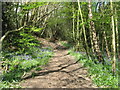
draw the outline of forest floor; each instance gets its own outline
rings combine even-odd
[[[58,42],[59,43],[53,43],[48,41],[44,39],[39,39],[42,43],[44,47],[52,47],[53,49],[54,54],[52,58],[50,59],[48,64],[44,66],[44,68],[42,70],[38,71],[34,71],[35,75],[35,76],[31,78],[30,76],[29,78],[29,76],[20,83],[20,87],[21,86],[24,88],[97,88],[92,82],[92,80],[88,77],[87,73],[87,68],[83,67],[82,64],[81,64],[77,61],[76,61],[74,57],[68,54],[68,49],[63,46]]]

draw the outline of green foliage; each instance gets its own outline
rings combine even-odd
[[[16,51],[14,52],[18,51],[22,53],[27,52],[25,51],[29,51],[29,47],[39,46],[40,42],[39,43],[35,37],[34,37],[32,32],[38,32],[38,28],[33,27],[35,28],[29,27],[31,28],[25,28],[19,32],[15,32],[14,34],[12,33],[6,38],[11,38],[9,39],[5,41],[4,40],[3,47],[4,48],[6,48],[3,50],[8,51]],[[15,47],[15,49],[10,48],[12,47]],[[39,32],[41,29],[40,27]],[[8,43],[9,42],[11,43]]]
[[[13,30],[20,27],[26,23],[27,27],[18,32],[15,32],[8,35],[5,39],[3,43],[3,56],[2,61],[6,62],[2,65],[4,66],[8,66],[8,70],[4,72],[4,76],[3,81],[13,82],[13,80],[19,80],[23,74],[23,73],[32,69],[32,68],[36,68],[36,70],[41,70],[41,68],[37,68],[35,67],[40,65],[40,66],[44,65],[48,63],[48,59],[52,56],[52,52],[49,50],[40,49],[40,47],[36,48],[40,44],[33,35],[37,35],[40,36],[42,31],[43,35],[43,36],[58,39],[70,41],[75,43],[75,48],[81,48],[78,50],[85,48],[86,48],[84,36],[82,31],[82,26],[84,25],[86,30],[85,31],[87,39],[89,49],[88,52],[91,48],[92,44],[90,41],[92,41],[90,37],[90,21],[94,21],[95,31],[96,29],[97,38],[99,41],[100,49],[101,49],[103,53],[105,48],[106,48],[105,44],[105,40],[100,37],[106,37],[106,39],[108,46],[109,51],[111,52],[112,50],[111,46],[112,42],[111,33],[112,35],[111,26],[111,18],[112,14],[110,9],[110,5],[108,2],[107,4],[103,3],[97,9],[97,4],[96,2],[92,3],[92,9],[93,17],[91,20],[88,17],[88,9],[85,8],[89,6],[87,2],[80,2],[83,18],[84,23],[81,23],[80,15],[78,13],[78,6],[77,2],[75,3],[71,2],[61,3],[53,3],[39,2],[17,3],[13,3],[9,2],[11,3],[3,3],[3,11],[2,9],[3,18],[2,16],[3,22],[3,36],[8,30]],[[111,87],[117,87],[117,75],[115,76],[111,75],[112,69],[110,61],[109,63],[108,61],[106,65],[99,64],[95,64],[92,59],[88,60],[86,56],[79,53],[69,52],[70,53],[75,56],[78,61],[79,59],[81,63],[85,66],[89,68],[89,75],[93,77],[93,81],[99,86],[102,87],[106,86]],[[112,3],[114,8],[113,12],[115,12],[115,8],[116,8],[117,12],[115,13],[118,13],[114,15],[114,19],[120,17],[119,9],[120,3],[118,2],[116,3]],[[0,84],[1,86],[6,87],[9,85],[11,86],[10,83],[4,82]],[[61,43],[66,47],[70,47],[72,46],[67,43]],[[102,35],[105,30],[106,36]],[[117,72],[119,75],[120,71],[118,69]],[[44,27],[44,26],[48,28],[38,28],[40,27]],[[43,6],[47,4],[47,7]],[[52,10],[54,11],[52,12],[48,12]],[[117,25],[115,25],[115,28],[117,28]],[[77,34],[79,34],[79,37],[77,37]],[[78,19],[78,16],[80,20],[76,20]],[[117,35],[117,30],[116,32],[116,37]],[[119,43],[116,43],[116,47],[117,45]],[[117,6],[115,7],[114,6],[115,4]],[[76,24],[79,22],[79,25]],[[58,8],[57,10],[55,9]],[[118,28],[120,31],[119,27]],[[117,37],[116,40],[117,42]],[[34,72],[33,75],[34,77]]]
[[[0,89],[7,88],[11,88],[9,87],[14,88],[21,88],[21,87],[17,85],[16,86],[17,82],[9,83],[11,82],[7,82],[3,81],[5,82],[0,82]]]
[[[77,60],[81,60],[79,61],[84,65],[82,66],[88,67],[89,71],[89,77],[90,75],[92,79],[95,84],[99,87],[106,88],[106,87],[109,88],[118,88],[118,74],[119,70],[118,72],[118,66],[116,70],[116,75],[113,75],[112,73],[112,69],[111,64],[110,66],[108,61],[105,65],[101,64],[97,63],[99,64],[95,64],[93,60],[87,58],[87,56],[82,54],[79,52],[76,53],[72,51],[69,51],[69,53],[77,58]]]
[[[39,65],[44,65],[48,63],[48,60],[52,55],[53,54],[52,51],[45,49],[41,49],[36,47],[32,47],[29,49],[33,52],[28,54],[29,55],[24,54],[18,55],[12,54],[12,57],[11,55],[7,56],[8,58],[4,61],[10,61],[5,64],[9,65],[9,70],[6,72],[13,72],[18,70],[19,72],[19,69],[21,73],[22,69],[24,71],[29,71],[30,69]],[[6,59],[6,56],[5,57]],[[7,60],[8,59],[10,60]]]
[[[69,48],[73,46],[67,42],[61,42],[61,43],[64,47]]]
[[[20,5],[20,8],[21,6],[24,10],[28,10],[42,6],[46,4],[45,2],[31,2],[33,3],[28,3],[24,5]]]
[[[4,52],[3,57],[5,58],[1,59],[7,63],[4,63],[4,66],[8,65],[6,66],[8,66],[8,70],[3,72],[2,79],[3,77],[2,83],[0,84],[4,84],[2,86],[2,88],[6,87],[10,87],[10,88],[14,86],[11,86],[14,81],[16,82],[20,81],[22,76],[23,76],[24,72],[27,72],[34,68],[36,69],[34,70],[39,70],[43,69],[37,66],[42,66],[47,64],[49,59],[52,55],[53,54],[51,50],[49,49],[44,48],[42,49],[39,47],[31,47],[28,53],[26,54],[14,53],[16,52],[11,53],[7,52],[6,55]],[[7,82],[9,84],[7,84],[3,82]]]
[[[21,69],[25,70],[30,68],[34,66],[36,66],[40,63],[39,62],[35,60],[32,60],[28,61],[24,61],[20,64],[21,68]]]
[[[38,45],[34,42],[35,40],[35,36],[34,38],[31,34],[23,32],[20,32],[21,39],[19,39],[17,40],[20,46],[24,47],[24,46],[28,47],[32,46],[36,46]]]
[[[42,70],[42,68],[40,67],[36,67],[35,70],[38,71]]]
[[[39,32],[45,28],[41,28],[33,27],[32,26],[31,31],[35,32]]]

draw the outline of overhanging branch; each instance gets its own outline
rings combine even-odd
[[[23,27],[21,27],[18,29],[6,32],[0,39],[0,45],[2,43],[5,38],[9,33],[19,31],[25,27],[24,25]]]

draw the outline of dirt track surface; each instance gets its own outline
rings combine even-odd
[[[68,55],[68,50],[63,48],[57,48],[56,50],[56,47],[58,47],[56,43],[53,48],[55,49],[53,50],[55,54],[54,55],[50,60],[48,64],[48,65],[45,66],[43,70],[39,71],[37,71],[37,73],[35,77],[26,79],[26,80],[20,83],[20,85],[24,88],[96,88],[95,84],[94,86],[91,80],[87,75],[87,69],[85,68],[77,61],[75,59],[73,56]],[[49,44],[50,46],[50,43]]]

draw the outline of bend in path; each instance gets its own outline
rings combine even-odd
[[[50,61],[46,67],[42,70],[38,72],[37,73],[35,77],[33,78],[26,79],[25,81],[20,83],[20,85],[24,88],[96,88],[95,84],[94,86],[92,82],[92,81],[87,75],[87,69],[82,66],[78,61],[76,61],[74,57],[67,54],[68,52],[68,50],[63,50],[54,49],[55,54],[54,55],[50,60]]]

